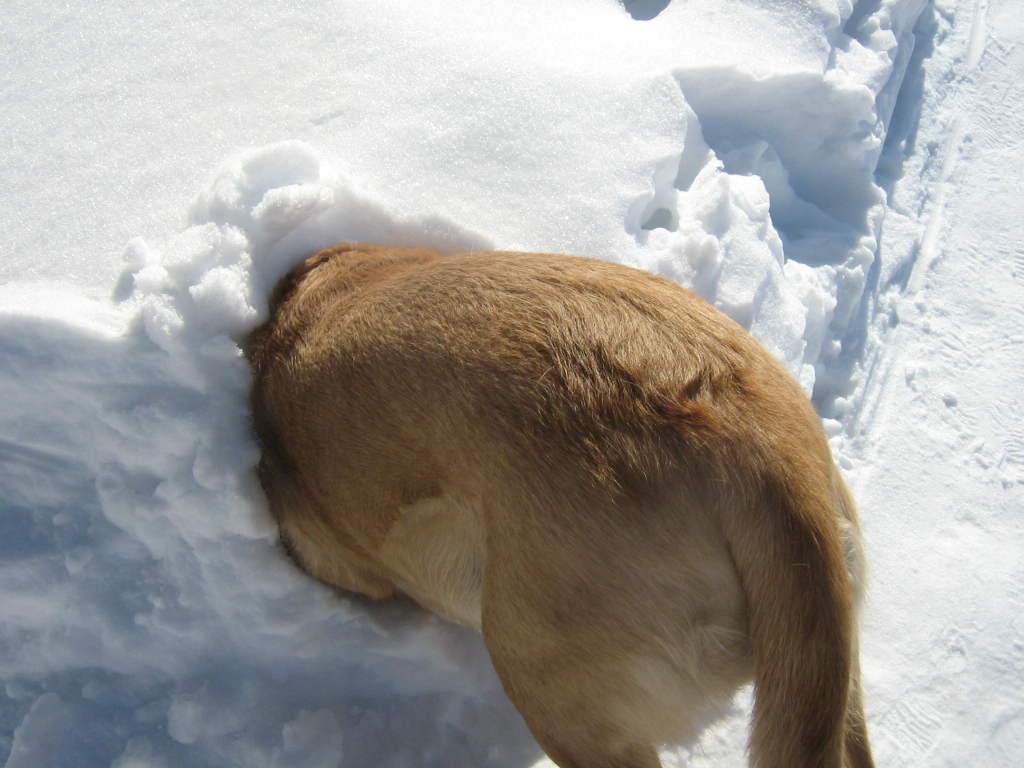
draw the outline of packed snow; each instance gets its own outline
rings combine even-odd
[[[320,248],[346,239],[460,251],[499,248],[575,253],[648,269],[689,286],[753,332],[811,393],[861,509],[872,573],[861,642],[869,725],[879,766],[1017,766],[1024,758],[1024,406],[1024,5],[1017,0],[531,0],[146,3],[72,1],[57,7],[8,2],[0,38],[0,403],[0,760],[9,768],[167,768],[187,766],[522,768],[548,764],[499,686],[480,637],[402,601],[379,605],[328,589],[299,572],[283,553],[258,485],[246,403],[251,374],[238,346],[267,313],[267,296],[281,274]],[[695,745],[666,745],[665,766],[743,766],[749,692]]]

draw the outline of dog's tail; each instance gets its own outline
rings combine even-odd
[[[860,548],[855,512],[823,437],[799,427],[794,433],[777,434],[774,440],[759,440],[761,447],[751,454],[748,441],[741,457],[731,459],[744,475],[734,479],[750,496],[735,506],[726,533],[748,602],[750,642],[754,667],[755,703],[750,742],[751,765],[757,768],[870,768],[872,763],[861,706],[854,605],[860,579]]]

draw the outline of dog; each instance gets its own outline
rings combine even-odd
[[[681,286],[638,269],[576,256],[490,251],[447,256],[433,251],[344,243],[310,257],[281,279],[270,298],[270,319],[251,333],[245,349],[254,371],[251,416],[262,454],[258,472],[285,546],[299,566],[320,581],[379,600],[403,593],[445,618],[481,630],[502,685],[544,751],[562,768],[659,768],[658,745],[692,739],[729,704],[738,688],[752,679],[755,693],[748,755],[755,768],[871,768],[860,689],[855,612],[862,588],[864,564],[856,511],[813,406],[789,373],[741,327]]]

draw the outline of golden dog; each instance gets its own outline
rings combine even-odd
[[[694,738],[750,678],[756,690],[749,757],[756,768],[861,768],[872,765],[860,699],[854,609],[864,571],[856,514],[814,409],[788,372],[740,327],[681,286],[639,270],[580,257],[495,251],[462,255],[344,243],[304,261],[279,283],[271,299],[271,319],[251,335],[247,350],[256,374],[251,400],[254,428],[262,448],[261,478],[286,546],[301,567],[325,583],[380,599],[403,592],[444,617],[481,630],[503,686],[544,750],[561,768],[658,768],[657,744]]]

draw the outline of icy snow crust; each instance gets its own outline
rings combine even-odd
[[[238,344],[266,315],[267,296],[281,274],[320,248],[346,239],[430,247],[449,252],[497,248],[577,253],[649,269],[690,287],[751,330],[814,395],[843,468],[856,472],[865,360],[874,359],[869,326],[879,295],[879,254],[889,177],[918,118],[900,91],[906,72],[922,77],[921,42],[934,45],[936,11],[922,0],[692,0],[671,2],[650,21],[637,21],[612,0],[438,2],[310,3],[303,12],[258,4],[74,8],[49,17],[15,5],[6,32],[4,102],[0,120],[16,151],[4,165],[0,235],[7,246],[0,290],[0,528],[0,758],[11,768],[66,765],[135,768],[173,766],[419,766],[523,768],[542,756],[499,687],[480,638],[402,602],[379,606],[335,593],[303,576],[283,555],[253,472],[258,453],[249,431],[245,399],[251,376]],[[698,746],[665,753],[667,765],[742,764],[745,714],[743,706]],[[868,712],[886,722],[898,685],[875,691],[885,654],[868,640]],[[53,205],[34,181],[41,174],[57,179],[72,216],[43,216]],[[65,103],[89,106],[54,128],[48,153],[34,134]],[[217,165],[172,234],[184,189]],[[889,761],[898,759],[898,735],[879,735]],[[116,268],[108,250],[139,232]],[[80,66],[70,79],[45,66],[74,59]],[[901,145],[884,144],[890,123],[900,128]],[[224,159],[230,147],[262,145]],[[113,287],[114,304],[94,298]]]

